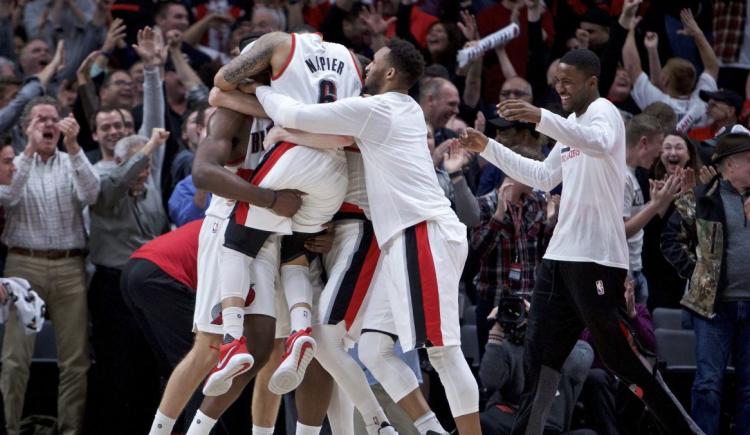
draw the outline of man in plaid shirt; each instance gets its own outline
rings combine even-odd
[[[480,208],[480,223],[471,233],[471,246],[480,261],[480,269],[478,277],[477,320],[480,349],[483,349],[491,325],[486,318],[489,313],[498,303],[502,296],[521,293],[529,296],[533,288],[535,268],[540,262],[555,223],[559,196],[555,196],[548,202],[544,195],[533,191],[531,187],[524,185],[507,176],[500,187],[479,198]],[[517,148],[516,151],[523,156],[541,161],[544,157],[538,152],[524,148]]]

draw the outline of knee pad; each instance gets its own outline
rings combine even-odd
[[[250,263],[252,259],[246,255],[235,250],[225,247],[220,247],[220,291],[222,300],[231,297],[237,297],[246,300],[250,287]]]
[[[479,395],[478,386],[469,366],[459,346],[452,346],[432,347],[427,349],[428,356],[431,364],[438,373],[440,380],[444,387],[451,411],[454,417],[475,413],[479,411]]]
[[[407,364],[394,354],[393,350],[395,342],[393,338],[383,333],[370,331],[363,333],[359,341],[358,352],[361,361],[384,388],[394,402],[398,402],[411,392],[418,388],[418,382],[415,375]]]
[[[281,267],[281,280],[288,307],[290,308],[298,304],[306,304],[312,307],[313,291],[310,276],[310,271],[308,266],[296,265],[286,265]]]

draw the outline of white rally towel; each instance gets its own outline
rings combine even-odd
[[[520,28],[516,23],[512,23],[499,30],[482,38],[476,46],[459,50],[457,54],[457,60],[460,67],[464,67],[471,61],[481,56],[488,51],[498,46],[506,44],[511,40],[517,37],[520,33]]]
[[[40,332],[44,324],[44,318],[46,310],[46,305],[40,296],[33,290],[32,290],[28,281],[21,278],[0,278],[0,284],[4,285],[7,291],[8,295],[6,299],[0,306],[0,323],[5,323],[8,318],[11,305],[14,305],[17,313],[17,317],[23,328],[26,335],[32,335]]]

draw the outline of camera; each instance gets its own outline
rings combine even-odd
[[[526,301],[521,295],[508,295],[501,298],[498,304],[498,309],[495,321],[502,327],[507,339],[513,343],[518,345],[522,344],[525,336],[527,314]]]

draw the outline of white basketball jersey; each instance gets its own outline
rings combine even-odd
[[[292,34],[292,50],[284,68],[272,78],[271,87],[275,90],[306,104],[334,102],[339,99],[361,95],[362,77],[351,53],[346,47],[340,44],[325,42],[319,34]]]
[[[255,170],[265,152],[263,145],[263,141],[267,132],[273,127],[273,121],[266,118],[254,118],[253,121],[250,133],[250,137],[247,149],[247,153],[243,167],[248,169]]]

